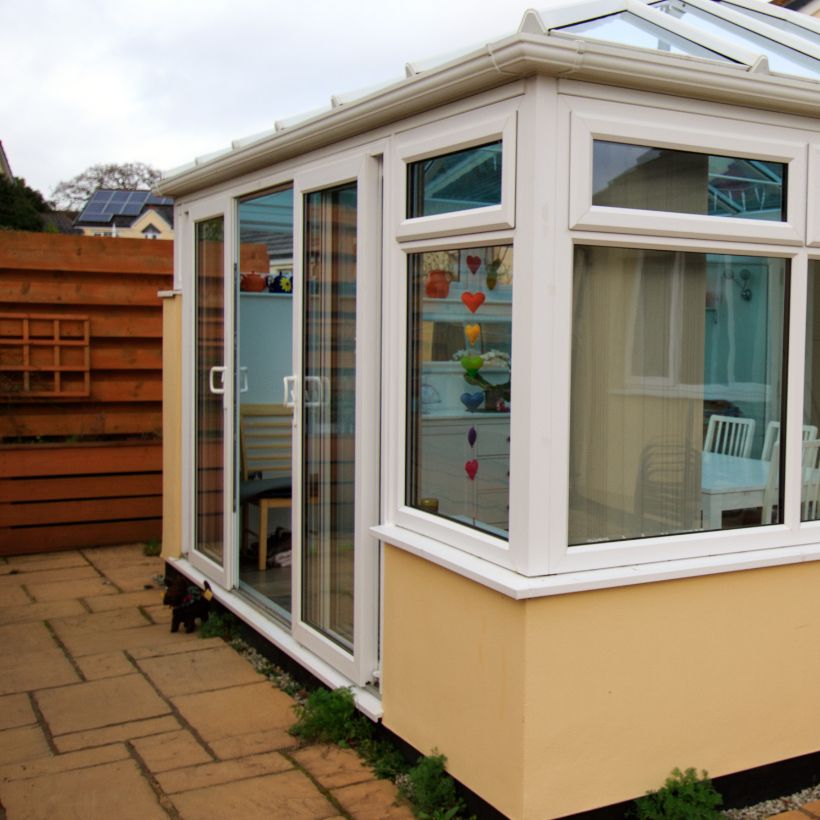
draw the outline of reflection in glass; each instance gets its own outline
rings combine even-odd
[[[195,389],[196,403],[195,494],[196,550],[221,565],[223,558],[223,443],[224,439],[223,398],[220,391],[224,388],[223,308],[224,304],[224,229],[223,216],[196,223],[195,278],[196,322],[196,366]]]
[[[781,163],[651,147],[600,140],[593,140],[593,204],[606,206],[775,221],[786,221],[784,197],[786,166]]]
[[[732,62],[729,58],[673,33],[630,12],[626,11],[555,29],[566,33],[619,44],[699,57],[715,60]]]
[[[293,373],[292,346],[293,194],[291,188],[264,193],[238,202],[239,263],[236,290],[239,375],[238,382],[236,427],[238,431],[236,460],[238,476],[240,544],[239,567],[240,588],[288,620],[291,614],[291,466],[292,413],[282,403],[283,378]]]
[[[782,522],[780,454],[766,437],[773,424],[780,425],[784,363],[784,312],[788,262],[778,258],[581,246],[576,249],[574,272],[570,460],[570,545]]]
[[[408,263],[409,306],[408,401],[407,417],[408,437],[406,498],[409,505],[506,539],[509,527],[509,450],[511,406],[511,317],[514,249],[507,245],[411,254]]]
[[[345,649],[353,651],[354,605],[355,468],[356,324],[356,280],[357,186],[353,184],[308,194],[305,198],[305,254],[303,382],[303,471],[302,594],[303,619]]]
[[[806,338],[804,404],[803,419],[803,486],[801,496],[801,520],[820,520],[820,442],[817,437],[820,426],[820,260],[809,260],[808,289],[806,311],[807,317]]]
[[[501,201],[502,142],[499,141],[414,162],[408,165],[408,218],[412,218],[498,205]]]

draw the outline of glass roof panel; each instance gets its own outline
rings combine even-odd
[[[716,60],[732,62],[729,58],[657,26],[629,12],[625,11],[595,19],[562,27],[556,29],[568,34],[625,45]]]
[[[801,26],[789,20],[784,19],[759,11],[719,0],[720,4],[729,8],[738,13],[743,14],[761,22],[765,23],[783,31],[805,39],[814,44],[820,46],[820,34],[806,27]]]
[[[820,77],[820,61],[796,51],[773,40],[736,25],[678,0],[672,4],[667,0],[652,7],[664,11],[687,24],[744,49],[765,55],[768,59],[770,71],[812,78]]]

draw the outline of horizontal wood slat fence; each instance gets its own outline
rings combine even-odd
[[[161,537],[162,495],[162,308],[158,292],[172,288],[173,242],[12,232],[0,232],[0,556],[147,540]]]

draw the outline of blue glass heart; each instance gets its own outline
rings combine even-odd
[[[484,394],[482,390],[481,392],[469,393],[462,393],[460,399],[466,409],[472,412],[473,411],[477,410],[484,400]]]

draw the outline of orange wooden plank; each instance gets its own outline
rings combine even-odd
[[[59,405],[53,402],[36,407],[29,404],[19,406],[25,408],[25,413],[13,404],[7,404],[0,414],[0,439],[36,436],[85,436],[162,434],[162,410],[158,402],[139,405],[127,404],[123,405],[87,406],[80,403],[75,405],[65,402]]]
[[[162,496],[95,499],[77,499],[70,501],[40,501],[9,503],[0,503],[0,526],[13,527],[62,523],[97,522],[156,517],[162,515]]]
[[[124,340],[116,342],[95,338],[91,347],[91,370],[162,370],[162,345],[160,340]]]
[[[66,271],[116,271],[138,274],[172,273],[173,267],[173,241],[148,241],[141,239],[90,237],[19,232],[5,232],[0,247],[0,266],[5,268],[16,267],[26,269],[50,269]]]
[[[142,542],[154,538],[160,538],[162,533],[162,523],[161,518],[95,524],[65,524],[24,528],[0,528],[0,555],[6,556],[44,552],[67,549]]]
[[[160,472],[135,474],[125,473],[117,476],[112,480],[111,475],[97,476],[44,477],[20,479],[0,479],[0,498],[7,502],[59,500],[86,498],[110,498],[132,496],[159,495],[162,491],[162,476]]]
[[[78,273],[70,277],[64,273],[59,274],[32,272],[27,278],[22,271],[16,276],[7,271],[0,279],[0,303],[12,303],[24,301],[29,306],[57,303],[70,304],[76,308],[88,305],[111,305],[161,306],[161,302],[157,294],[163,283],[126,282],[119,278],[103,281],[96,277],[90,281]]]
[[[30,446],[14,445],[0,448],[0,478],[28,478],[37,476],[113,474],[136,472],[153,472],[162,470],[162,448],[161,441],[135,444],[125,443],[116,444],[78,444],[71,446],[47,445],[34,445]]]

